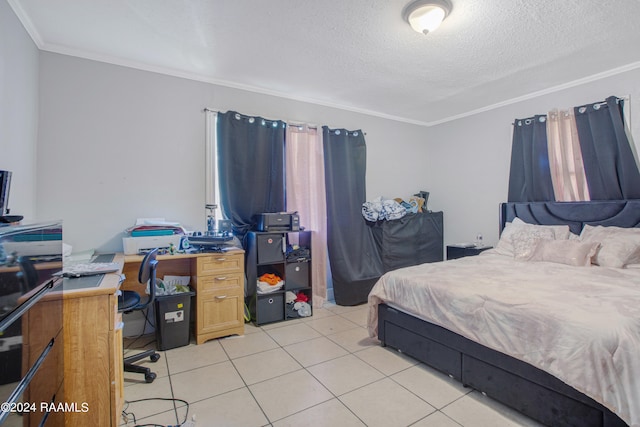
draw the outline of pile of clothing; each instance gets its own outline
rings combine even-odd
[[[411,197],[408,201],[404,201],[402,198],[388,199],[383,199],[381,196],[372,201],[363,203],[362,208],[362,215],[367,221],[374,222],[384,220],[394,220],[402,218],[408,213],[416,213],[423,212],[423,207],[425,203],[425,199],[420,197]]]
[[[310,249],[307,247],[301,247],[298,245],[288,245],[286,251],[285,255],[288,262],[301,262],[310,260]]]
[[[262,294],[270,293],[281,289],[284,285],[284,281],[280,277],[275,274],[271,273],[266,273],[257,278],[257,293]]]
[[[287,305],[287,317],[291,318],[294,317],[306,317],[311,316],[312,312],[311,306],[308,302],[309,298],[305,293],[301,292],[295,293],[290,291],[286,291],[285,298]]]

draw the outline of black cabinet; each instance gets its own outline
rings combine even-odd
[[[443,212],[428,212],[422,213],[408,214],[398,220],[380,221],[372,225],[372,231],[383,265],[384,271],[386,272],[400,268],[430,262],[442,261],[444,256],[443,237]]]
[[[485,250],[491,249],[493,247],[489,246],[477,247],[478,246],[455,245],[447,245],[447,260],[457,259],[468,256],[474,256],[479,254]]]
[[[288,294],[291,300],[295,295],[298,300],[305,300],[308,310],[312,305],[311,258],[311,231],[296,231],[294,232],[249,232],[247,235],[245,268],[247,281],[247,303],[252,319],[258,325],[297,318],[311,314],[310,310],[305,311],[296,310],[293,303],[287,301]],[[274,286],[273,290],[267,286],[258,287],[258,280],[262,277],[268,277],[275,282],[276,278],[281,279],[283,283],[281,287]]]

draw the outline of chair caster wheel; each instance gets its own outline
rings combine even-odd
[[[155,363],[156,362],[160,359],[160,355],[158,354],[154,354],[150,356],[150,358],[151,362]]]
[[[152,383],[156,378],[156,374],[152,372],[145,374],[145,379],[146,383]]]

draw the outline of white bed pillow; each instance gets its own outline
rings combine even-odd
[[[530,257],[538,241],[543,239],[554,240],[565,240],[569,238],[570,231],[569,226],[564,225],[556,226],[547,226],[531,224],[526,223],[519,218],[515,218],[512,223],[506,223],[505,227],[495,248],[494,252],[502,255],[511,256],[517,259],[524,260]]]
[[[530,261],[544,261],[564,264],[574,266],[590,266],[593,258],[597,252],[600,246],[600,242],[583,242],[576,240],[539,240],[536,245],[531,255],[528,259]]]
[[[630,228],[598,226],[585,225],[580,236],[581,241],[586,242],[599,242],[601,245],[592,263],[605,267],[622,268],[630,264],[640,264],[640,228]]]

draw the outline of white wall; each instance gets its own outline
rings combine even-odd
[[[9,203],[11,214],[24,216],[26,221],[32,222],[36,220],[36,152],[38,117],[38,50],[14,13],[5,0],[0,2],[0,170],[8,170],[13,172]]]
[[[425,128],[331,108],[264,95],[46,52],[42,52],[40,60],[40,116],[38,157],[40,165],[38,173],[38,213],[64,219],[65,239],[76,250],[122,251],[122,230],[132,225],[137,217],[164,217],[198,229],[205,228],[204,191],[204,107],[222,111],[231,110],[273,118],[365,131],[368,151],[367,191],[369,199],[378,195],[405,196],[431,186],[424,171]]]
[[[133,224],[136,217],[161,216],[200,229],[204,228],[204,108],[231,110],[272,118],[365,130],[368,153],[367,178],[367,198],[408,196],[419,190],[430,191],[429,209],[445,212],[445,243],[473,240],[479,231],[490,244],[498,239],[498,204],[506,200],[513,120],[557,108],[564,108],[605,99],[608,95],[631,96],[632,125],[636,147],[640,148],[640,88],[636,83],[640,77],[638,69],[429,128],[420,127],[341,110],[264,95],[46,52],[42,52],[40,60],[40,116],[38,156],[38,216],[65,219],[65,240],[79,250],[92,248],[104,251],[121,251],[122,230]]]
[[[498,238],[498,204],[507,200],[507,195],[512,134],[512,123],[515,118],[524,118],[539,114],[544,114],[554,108],[568,108],[587,103],[600,101],[611,95],[630,96],[631,130],[637,152],[640,151],[640,87],[637,83],[640,79],[640,68],[599,80],[476,115],[429,128],[427,149],[428,157],[428,176],[433,185],[429,188],[434,207],[445,212],[445,243],[472,241],[479,232],[483,234],[487,243],[495,243]]]

